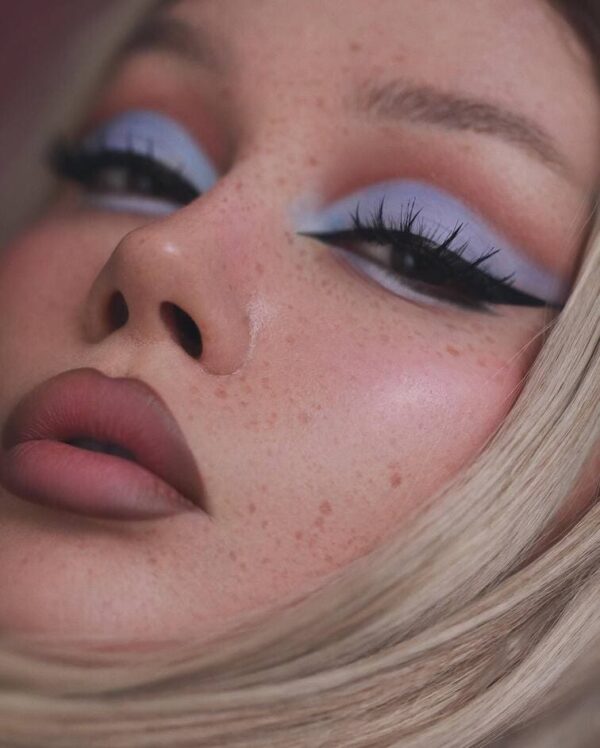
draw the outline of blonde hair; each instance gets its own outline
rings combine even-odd
[[[553,529],[560,512],[582,485],[583,471],[595,468],[600,438],[600,233],[595,229],[567,307],[544,332],[545,340],[512,411],[481,453],[411,524],[399,529],[396,537],[343,569],[314,593],[267,616],[249,618],[235,633],[209,644],[179,643],[153,651],[102,651],[80,643],[4,634],[0,641],[0,746],[43,746],[49,748],[148,748],[152,747],[337,748],[466,748],[489,745],[499,748],[583,748],[600,743],[600,508],[597,470],[588,475],[588,504],[558,535]]]

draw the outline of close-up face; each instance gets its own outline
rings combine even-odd
[[[580,262],[600,173],[600,99],[588,54],[562,18],[543,0],[369,0],[251,0],[182,0],[164,8],[132,39],[82,121],[53,158],[61,187],[43,215],[0,251],[0,359],[4,361],[0,413],[5,459],[24,399],[51,378],[76,370],[146,383],[172,414],[186,458],[186,476],[198,471],[195,485],[169,464],[180,494],[195,493],[202,508],[182,501],[183,510],[154,517],[109,517],[88,510],[96,493],[125,504],[133,499],[117,478],[125,457],[95,454],[94,472],[73,464],[92,453],[92,433],[76,433],[80,443],[62,447],[50,506],[6,458],[0,479],[0,630],[155,640],[222,635],[247,613],[267,610],[311,591],[337,571],[399,532],[430,498],[473,460],[507,415],[550,325],[567,300]]]

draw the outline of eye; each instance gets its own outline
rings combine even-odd
[[[372,186],[339,201],[318,214],[300,222],[300,233],[330,245],[358,270],[397,295],[425,302],[443,301],[465,308],[484,310],[492,305],[547,306],[561,307],[569,290],[562,281],[536,265],[485,224],[483,220],[452,196],[426,184],[408,181],[395,181]]]
[[[188,204],[213,186],[218,177],[216,170],[195,139],[176,121],[157,112],[142,110],[130,110],[108,121],[77,143],[60,143],[52,153],[51,164],[58,175],[81,184],[92,203],[109,210],[130,210],[151,214],[168,213]]]

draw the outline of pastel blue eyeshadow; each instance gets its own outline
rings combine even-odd
[[[130,152],[151,157],[182,176],[202,194],[212,187],[218,178],[216,170],[195,139],[181,126],[169,117],[150,110],[130,110],[107,121],[84,139],[82,147],[92,152],[108,150]]]
[[[514,287],[552,303],[561,304],[567,299],[569,289],[566,283],[530,260],[504,236],[491,228],[484,219],[452,195],[429,184],[412,180],[393,180],[370,185],[318,210],[297,210],[295,216],[296,230],[302,233],[324,234],[353,229],[353,216],[357,214],[362,223],[368,223],[371,217],[378,214],[383,201],[383,220],[390,225],[398,225],[411,207],[413,212],[420,211],[413,228],[418,232],[422,229],[427,236],[437,241],[444,241],[457,226],[462,224],[462,228],[452,248],[457,249],[467,243],[462,255],[466,260],[475,261],[495,249],[501,250],[480,264],[480,268],[497,278],[513,277]]]

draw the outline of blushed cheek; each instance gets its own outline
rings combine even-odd
[[[470,461],[502,422],[518,395],[526,372],[535,353],[534,346],[519,354],[520,344],[495,347],[478,345],[475,337],[468,343],[436,344],[432,335],[429,345],[406,340],[405,344],[384,346],[363,344],[360,357],[337,349],[337,361],[353,358],[350,377],[335,377],[337,414],[331,412],[327,445],[342,445],[337,455],[332,446],[326,447],[328,460],[340,466],[339,474],[348,476],[345,510],[350,511],[352,494],[357,497],[357,511],[366,498],[373,522],[377,517],[384,525],[390,520],[399,521],[452,478],[458,470]],[[323,367],[322,371],[333,371],[332,367]]]
[[[346,324],[342,335],[331,326],[314,331],[295,367],[272,375],[284,377],[297,396],[289,432],[280,433],[277,472],[285,486],[263,485],[261,494],[234,534],[243,537],[246,548],[252,537],[259,539],[261,578],[282,591],[299,576],[307,580],[336,569],[366,553],[399,530],[436,490],[443,487],[465,464],[471,461],[511,408],[535,352],[531,345],[522,356],[518,352],[533,333],[531,326],[507,333],[504,326],[491,344],[489,330],[460,329],[451,334],[421,327],[406,319],[401,335],[397,332],[383,341],[379,335],[353,335]],[[311,412],[310,403],[320,405],[317,416],[303,422],[299,414]]]

